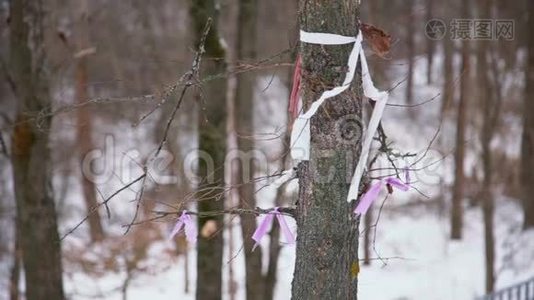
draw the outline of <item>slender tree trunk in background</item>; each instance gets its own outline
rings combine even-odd
[[[406,32],[407,58],[408,70],[406,86],[406,103],[409,105],[413,103],[413,88],[414,66],[415,47],[414,34],[414,12],[413,8],[414,4],[414,0],[407,0],[405,6],[406,10],[407,26]],[[410,113],[414,110],[409,110]]]
[[[86,154],[93,149],[91,130],[92,123],[90,110],[87,105],[81,105],[88,100],[87,81],[88,81],[87,66],[87,55],[83,55],[77,58],[76,69],[76,97],[77,101],[80,105],[77,111],[77,139],[80,157],[79,164],[80,166]],[[91,242],[101,241],[104,237],[104,232],[101,221],[99,210],[92,210],[98,205],[94,183],[87,178],[82,170],[81,176],[83,195],[87,211]],[[77,35],[77,51],[86,50],[89,46],[88,4],[86,0],[81,0],[79,7],[79,14]]]
[[[433,40],[427,37],[426,39],[427,47],[427,84],[431,84],[432,82],[432,71],[434,54],[435,48],[435,44]],[[426,19],[425,21],[427,22],[433,18],[434,0],[427,0]]]
[[[363,264],[366,265],[370,265],[371,263],[371,234],[372,230],[376,230],[376,228],[371,229],[372,225],[373,213],[372,214],[373,210],[371,206],[364,216],[364,223],[365,227],[363,243],[364,243],[364,253]]]
[[[12,160],[15,196],[17,209],[17,224],[19,228],[20,246],[22,252],[27,300],[35,300],[64,299],[62,279],[61,250],[58,232],[55,204],[52,195],[52,169],[50,163],[49,134],[51,122],[51,116],[39,116],[40,111],[50,109],[52,103],[47,80],[45,76],[43,51],[43,2],[32,0],[12,0],[10,8],[10,60],[18,101],[17,121],[14,129],[12,147]]]
[[[453,42],[450,35],[446,33],[441,42],[443,53],[443,83],[441,93],[441,118],[443,121],[453,102],[454,93],[453,78],[454,69],[453,64]],[[446,186],[444,178],[440,176],[440,195],[438,199],[438,211],[440,216],[449,216],[449,212],[446,212],[448,198],[445,196],[449,194],[449,187]],[[443,147],[445,143],[445,135],[439,135],[439,148]],[[440,3],[440,9],[445,10]]]
[[[482,148],[483,180],[481,190],[484,230],[485,252],[485,289],[486,293],[490,293],[494,291],[495,277],[495,257],[494,216],[494,201],[492,185],[493,179],[492,152],[490,145],[494,135],[499,112],[499,108],[497,102],[500,96],[500,89],[496,86],[492,86],[488,76],[491,70],[488,67],[488,60],[489,46],[487,41],[478,41],[477,46],[477,77],[479,97],[479,102],[482,107],[482,121],[481,144]],[[492,0],[478,0],[479,19],[491,19],[491,14]],[[497,72],[492,75],[497,77]]]
[[[492,166],[492,155],[490,145],[492,139],[493,133],[492,125],[490,124],[491,108],[486,108],[492,104],[487,99],[483,109],[484,115],[483,119],[482,146],[482,157],[484,174],[482,192],[482,199],[484,226],[485,248],[486,282],[486,292],[489,293],[493,292],[495,281],[495,273],[494,269],[495,261],[495,248],[494,225],[493,217],[494,215],[494,200],[492,192],[492,175],[493,171]]]
[[[246,72],[237,75],[237,84],[235,102],[236,116],[235,120],[237,136],[237,143],[239,152],[244,154],[238,160],[236,176],[240,207],[250,209],[256,207],[255,194],[255,186],[253,178],[255,172],[254,159],[247,156],[254,152],[254,141],[252,137],[254,133],[253,115],[254,111],[254,95],[255,75],[251,72]],[[242,236],[244,244],[246,283],[246,299],[258,299],[263,291],[264,279],[262,275],[262,250],[260,246],[251,252],[254,242],[251,237],[256,227],[256,219],[254,215],[242,214],[240,218]],[[237,47],[237,63],[250,63],[255,59],[256,55],[257,0],[239,0]]]
[[[265,283],[264,287],[263,300],[276,300],[274,295],[277,278],[278,259],[282,248],[279,243],[280,237],[280,228],[277,222],[273,222],[270,234],[269,253],[269,259],[265,276]],[[287,131],[282,142],[283,143],[281,163],[279,169],[287,169],[287,162],[290,157],[290,132]],[[287,187],[287,183],[278,188],[275,199],[275,206],[281,207],[290,203],[290,199],[286,196],[285,191]],[[287,90],[290,91],[293,79],[293,69],[290,68],[285,79]],[[290,118],[289,112],[287,115],[288,119]],[[295,60],[296,56],[291,58]],[[294,11],[296,12],[296,6]]]
[[[526,84],[524,98],[524,109],[522,142],[521,161],[521,176],[522,198],[524,213],[524,221],[523,226],[525,229],[534,227],[534,138],[534,35],[528,34],[528,57],[525,76]],[[529,30],[534,28],[534,1],[528,1],[528,26]]]
[[[235,125],[237,116],[236,117],[235,99],[237,91],[237,75],[232,71],[236,64],[237,48],[237,35],[239,24],[238,18],[239,10],[239,5],[237,5],[237,0],[233,0],[225,12],[226,18],[230,21],[226,21],[231,24],[225,34],[228,47],[226,52],[227,62],[227,83],[226,98],[227,120],[226,124],[227,132],[227,145],[228,149],[238,149],[237,144],[237,137]],[[235,273],[236,265],[233,257],[235,256],[234,235],[233,236],[234,226],[238,226],[238,219],[230,215],[225,215],[225,221],[228,238],[225,242],[227,246],[228,278],[226,283],[228,291],[228,300],[235,300],[237,292],[237,283]],[[235,185],[238,180],[236,174],[237,172],[231,163],[225,171],[227,180],[226,183],[229,187],[227,197],[225,204],[225,209],[232,209],[238,206],[239,199],[237,189]]]
[[[277,222],[273,222],[270,234],[269,253],[269,259],[267,269],[264,280],[265,284],[264,285],[263,300],[275,300],[274,295],[275,287],[277,279],[277,274],[278,260],[281,249],[279,241],[280,237],[280,228]],[[280,207],[287,204],[289,202],[285,194],[287,183],[278,188],[275,199],[275,206]],[[287,160],[290,152],[289,146],[290,144],[290,133],[287,132],[283,141],[284,146],[282,152],[284,154],[281,160],[281,164],[280,169],[285,169]]]
[[[15,237],[13,256],[13,266],[11,267],[10,278],[10,284],[9,282],[10,290],[10,300],[20,300],[19,284],[20,280],[21,256],[20,241],[20,237],[18,232],[19,230],[18,226],[15,226]]]
[[[465,179],[464,170],[465,144],[466,119],[467,113],[467,101],[470,75],[469,46],[469,41],[465,39],[462,43],[462,70],[460,88],[460,96],[457,109],[457,124],[455,158],[455,174],[452,197],[451,220],[451,239],[456,240],[462,239],[463,223],[463,211],[464,183]],[[469,13],[469,1],[465,0],[463,6],[464,17],[468,19]]]
[[[224,195],[220,195],[224,189],[224,167],[226,148],[226,107],[225,103],[226,91],[226,81],[221,79],[211,81],[202,87],[202,97],[197,101],[202,107],[199,118],[199,145],[200,157],[198,167],[198,175],[201,181],[198,186],[197,200],[198,204],[198,212],[211,211],[220,211],[224,209]],[[197,280],[196,299],[208,300],[221,299],[222,291],[223,236],[219,231],[223,226],[223,217],[220,215],[202,218],[198,218],[198,228],[202,229],[209,222],[216,225],[217,230],[209,236],[199,235],[197,249]],[[224,73],[226,69],[225,52],[220,44],[217,25],[217,13],[214,0],[193,0],[190,11],[192,21],[192,25],[195,35],[195,45],[199,43],[204,28],[209,17],[213,18],[212,26],[205,43],[205,57],[209,58],[202,61],[201,75],[206,76]]]
[[[453,65],[453,43],[449,35],[445,35],[443,40],[444,60],[444,77],[442,93],[442,114],[448,111],[453,101],[454,94],[453,79],[454,68]]]
[[[227,8],[224,14],[230,24],[225,34],[226,38],[226,42],[228,45],[226,53],[227,61],[227,83],[226,98],[227,120],[226,124],[227,130],[227,145],[228,149],[238,149],[237,143],[236,124],[236,109],[237,75],[232,70],[236,67],[237,53],[237,39],[239,27],[239,19],[238,21],[239,9],[238,0],[233,0]],[[242,267],[234,263],[235,250],[234,227],[240,224],[238,219],[231,215],[225,215],[225,221],[228,239],[224,241],[227,246],[228,278],[226,283],[227,287],[229,300],[235,300],[237,295],[237,282],[234,269]],[[229,187],[227,197],[225,204],[225,209],[232,209],[238,206],[239,201],[239,197],[236,185],[237,179],[237,171],[231,163],[225,171],[227,180],[226,183]]]
[[[302,162],[298,165],[299,183],[299,199],[297,205],[296,217],[298,234],[297,238],[295,272],[292,287],[292,299],[357,299],[357,277],[359,269],[358,254],[358,228],[359,218],[355,218],[352,212],[354,206],[346,201],[351,176],[360,154],[361,128],[355,128],[350,132],[339,132],[338,124],[350,116],[361,121],[361,77],[357,75],[350,88],[339,96],[327,100],[311,119],[311,149],[310,161]],[[318,99],[325,86],[331,86],[344,80],[347,62],[349,53],[353,45],[323,47],[302,42],[300,50],[303,64],[303,97],[305,108]],[[356,37],[358,30],[359,0],[344,0],[330,1],[327,6],[320,0],[301,0],[299,10],[300,27],[305,31],[332,33]]]

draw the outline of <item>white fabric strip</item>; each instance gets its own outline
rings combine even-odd
[[[297,161],[302,161],[309,160],[310,156],[310,118],[314,115],[325,100],[336,96],[348,89],[354,78],[359,57],[361,59],[362,77],[362,83],[364,95],[368,98],[376,101],[374,109],[365,135],[361,154],[355,171],[351,181],[347,201],[357,199],[359,186],[362,177],[364,172],[372,141],[383,113],[388,97],[388,93],[377,90],[374,85],[371,79],[365,55],[362,46],[362,34],[360,30],[356,38],[334,34],[322,33],[311,33],[300,30],[300,41],[308,43],[326,45],[338,45],[354,43],[353,48],[349,56],[348,63],[348,71],[342,86],[338,86],[330,90],[325,91],[318,100],[312,103],[306,113],[301,113],[294,122],[291,137],[290,147],[292,158]],[[281,176],[284,178],[276,181],[277,185],[281,185],[281,181],[287,181],[290,176]],[[283,175],[289,175],[289,172]]]
[[[358,59],[361,48],[362,36],[360,32],[356,38],[343,36],[334,34],[320,33],[310,33],[300,30],[301,41],[309,43],[332,45],[336,45],[354,43],[353,48],[349,56],[348,65],[349,69],[347,73],[342,86],[338,86],[323,92],[319,99],[311,104],[307,112],[298,116],[293,125],[291,136],[291,155],[293,159],[298,161],[305,160],[309,160],[310,138],[310,118],[316,113],[318,109],[326,99],[334,97],[340,94],[344,91],[349,88],[355,74]]]
[[[369,71],[367,62],[363,50],[361,51],[362,82],[364,94],[367,98],[372,99],[376,101],[365,135],[359,160],[351,182],[347,198],[347,202],[357,199],[360,182],[366,167],[371,144],[381,119],[389,96],[388,92],[385,92],[377,90],[372,81]]]
[[[324,33],[312,33],[300,30],[300,41],[307,43],[315,44],[328,45],[338,45],[354,43],[357,39],[357,37],[350,37],[336,34]],[[359,35],[360,37],[360,32]]]

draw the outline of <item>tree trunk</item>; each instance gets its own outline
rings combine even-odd
[[[489,85],[489,81],[487,77],[488,71],[486,57],[486,42],[481,42],[477,60],[478,60],[478,80],[481,85],[479,90],[481,94],[483,119],[483,126],[481,136],[483,169],[484,173],[481,197],[482,195],[482,202],[484,226],[485,248],[486,276],[486,292],[489,293],[493,292],[495,281],[494,265],[495,263],[495,249],[494,224],[493,220],[494,212],[494,202],[492,186],[492,175],[493,171],[492,162],[492,154],[490,145],[494,134],[495,125],[492,119],[496,109],[494,100],[496,96],[489,93],[485,92]]]
[[[203,86],[202,93],[197,101],[202,107],[199,118],[199,152],[198,176],[201,181],[198,185],[197,199],[198,203],[198,212],[213,211],[222,211],[224,207],[224,167],[226,148],[226,107],[225,103],[226,91],[226,82],[222,79],[216,79]],[[223,217],[219,215],[201,218],[198,218],[198,226],[201,230],[208,222],[216,226],[217,230],[209,236],[199,235],[197,249],[197,281],[196,298],[205,300],[221,299],[222,293],[223,234],[222,236]],[[213,19],[212,25],[205,43],[205,55],[208,59],[202,61],[201,75],[206,76],[224,73],[226,69],[225,54],[219,40],[216,11],[214,0],[194,0],[191,4],[191,15],[193,28],[195,35],[195,43],[198,45],[204,28],[209,17]]]
[[[534,186],[533,182],[534,178],[534,95],[534,35],[528,34],[528,58],[525,75],[526,81],[526,85],[524,97],[524,113],[523,124],[522,145],[521,158],[522,162],[521,167],[521,176],[522,198],[524,213],[524,221],[523,225],[525,229],[534,227]],[[528,1],[528,28],[534,28],[534,1]]]
[[[21,256],[20,241],[20,237],[18,231],[18,226],[15,226],[15,234],[14,239],[15,237],[13,256],[13,264],[11,268],[10,275],[10,284],[9,282],[10,290],[10,300],[19,300],[20,298],[19,284],[20,280]]]
[[[485,272],[486,293],[490,293],[493,292],[495,283],[495,273],[494,269],[495,261],[495,248],[494,225],[493,217],[494,215],[494,200],[491,187],[492,181],[492,158],[490,146],[491,138],[492,133],[487,133],[487,128],[486,120],[484,120],[483,130],[482,145],[483,150],[482,153],[484,176],[482,192],[482,198],[484,226],[485,248],[485,256],[486,274]]]
[[[363,264],[366,265],[370,265],[371,263],[371,246],[372,248],[371,236],[372,232],[376,230],[376,226],[372,228],[373,210],[371,207],[364,216],[363,215],[365,228],[363,241],[364,253]]]
[[[449,35],[445,35],[443,40],[444,62],[444,77],[442,95],[442,115],[448,111],[453,101],[454,94],[453,77],[454,70],[453,63],[453,43]]]
[[[85,156],[93,147],[91,132],[91,115],[87,105],[81,105],[88,100],[87,83],[88,76],[87,73],[87,54],[78,58],[76,66],[76,97],[77,101],[80,106],[77,111],[77,135],[80,159],[81,163]],[[91,242],[101,241],[104,237],[104,231],[101,222],[99,210],[93,210],[98,204],[96,196],[95,184],[86,177],[81,171],[82,190],[87,212],[89,216],[88,220]],[[89,47],[88,18],[88,13],[87,0],[80,1],[79,22],[77,36],[77,51],[81,51]]]
[[[405,17],[407,18],[406,40],[407,50],[407,58],[408,70],[406,88],[406,103],[410,106],[413,102],[413,89],[414,67],[415,46],[414,35],[414,31],[415,24],[413,12],[414,0],[408,0],[405,5],[406,11]],[[409,114],[413,112],[413,110],[409,110]]]
[[[463,223],[463,211],[464,183],[465,179],[464,170],[465,144],[465,139],[467,108],[467,101],[470,75],[469,48],[469,41],[465,39],[462,43],[462,70],[460,88],[460,96],[457,111],[457,124],[455,158],[455,174],[452,199],[451,218],[451,239],[456,240],[462,239]],[[469,1],[465,0],[463,3],[463,11],[466,19],[469,15]]]
[[[500,103],[502,103],[501,84],[498,80],[497,75],[497,71],[494,60],[492,63],[492,70],[488,66],[488,57],[490,50],[488,41],[479,41],[477,44],[477,77],[479,97],[479,102],[482,107],[482,124],[481,139],[483,171],[484,175],[481,190],[484,230],[485,252],[485,264],[486,268],[485,277],[485,289],[487,294],[493,292],[495,283],[495,254],[494,213],[495,207],[493,193],[493,170],[491,142],[495,134],[495,131],[500,113]],[[492,19],[491,13],[492,0],[479,0],[477,3],[479,14],[478,19]],[[492,85],[489,75],[492,72],[495,79]]]
[[[64,299],[62,280],[61,251],[57,225],[57,218],[51,185],[52,175],[50,163],[49,134],[51,122],[51,116],[40,116],[38,112],[50,108],[52,102],[50,97],[48,84],[45,76],[42,37],[43,4],[39,1],[13,0],[10,7],[11,20],[10,25],[10,60],[18,101],[17,121],[14,130],[12,146],[12,160],[17,216],[25,279],[26,299],[31,300]]]
[[[251,72],[245,72],[237,75],[237,83],[235,103],[236,115],[235,122],[236,126],[238,151],[239,155],[236,176],[236,181],[239,198],[239,204],[241,208],[252,208],[256,207],[255,194],[255,187],[253,179],[255,170],[253,157],[248,155],[254,152],[254,140],[250,137],[254,135],[253,118],[255,75]],[[262,250],[260,246],[251,252],[254,242],[251,237],[256,227],[256,219],[254,215],[243,213],[240,217],[241,229],[244,245],[246,284],[246,299],[257,299],[263,292],[264,279],[262,275]],[[251,63],[256,56],[256,36],[257,0],[239,0],[237,48],[237,63]]]
[[[280,228],[277,222],[273,222],[270,234],[269,255],[269,259],[267,269],[264,280],[265,284],[264,285],[263,300],[275,300],[274,295],[275,287],[277,279],[277,274],[278,260],[281,248],[279,243],[280,235]],[[287,183],[278,188],[275,200],[275,206],[280,207],[289,203],[285,193]],[[289,155],[290,135],[288,131],[283,141],[284,146],[282,150],[284,154],[281,160],[281,169],[285,169],[286,163]]]
[[[427,52],[427,84],[431,84],[432,82],[432,71],[434,55],[435,44],[433,40],[427,37],[426,39],[427,45]],[[428,0],[427,2],[426,17],[426,22],[430,21],[433,18],[434,0]]]
[[[327,100],[311,119],[311,160],[298,164],[299,184],[299,199],[297,205],[296,219],[298,231],[295,270],[292,288],[292,298],[297,299],[357,299],[357,277],[359,269],[358,254],[358,230],[359,218],[355,218],[352,212],[354,206],[346,201],[350,179],[360,153],[361,127],[352,127],[353,132],[339,132],[339,125],[349,117],[361,121],[361,78],[359,73],[349,89],[339,96]],[[323,47],[301,42],[301,54],[303,65],[303,100],[306,108],[318,98],[323,89],[343,81],[349,53],[353,45]],[[301,0],[299,14],[301,29],[310,32],[334,33],[349,36],[356,36],[358,32],[359,1],[351,0],[330,1],[327,6],[320,0]]]

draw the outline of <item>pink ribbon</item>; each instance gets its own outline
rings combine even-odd
[[[383,185],[386,184],[390,185],[390,186],[403,191],[408,191],[410,187],[408,182],[403,182],[399,179],[394,177],[389,177],[378,181],[371,185],[368,191],[361,197],[360,201],[356,207],[354,211],[355,214],[365,214],[371,205],[377,198]],[[406,176],[406,180],[409,180],[409,175],[407,171],[405,175]]]
[[[295,237],[291,232],[285,220],[283,215],[279,211],[277,206],[272,211],[268,213],[252,235],[252,239],[256,242],[253,247],[252,251],[254,251],[256,247],[260,244],[261,239],[265,236],[269,227],[272,223],[275,216],[276,216],[282,232],[288,244],[295,244]]]
[[[185,232],[186,240],[191,243],[196,243],[197,239],[197,232],[196,227],[191,217],[187,212],[188,211],[184,210],[181,215],[178,219],[173,229],[170,234],[169,239],[170,240],[171,239],[183,229],[181,228],[183,228]]]
[[[399,179],[394,177],[389,177],[384,180],[386,184],[392,185],[391,186],[403,191],[407,191],[409,190],[409,186],[408,184],[403,182]]]

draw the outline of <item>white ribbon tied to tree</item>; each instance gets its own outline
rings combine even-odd
[[[310,119],[315,114],[322,103],[327,99],[337,96],[349,88],[354,78],[358,59],[361,59],[362,79],[362,84],[364,96],[375,101],[376,101],[364,138],[362,149],[358,163],[353,175],[347,197],[348,202],[357,199],[359,187],[366,165],[372,141],[377,129],[389,96],[387,92],[377,90],[372,81],[362,44],[362,34],[360,30],[357,37],[351,37],[334,34],[324,33],[312,33],[300,30],[300,41],[307,43],[325,45],[340,45],[354,43],[348,61],[348,71],[342,85],[323,92],[319,99],[311,104],[309,109],[305,113],[301,113],[294,122],[291,137],[291,155],[294,160],[299,161],[305,161],[309,160],[310,154]]]

